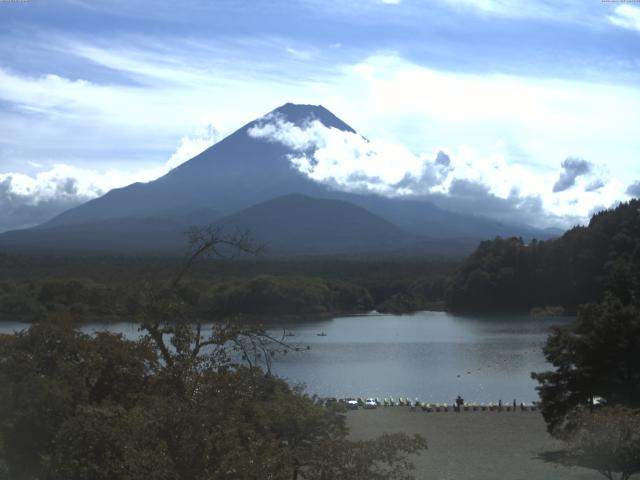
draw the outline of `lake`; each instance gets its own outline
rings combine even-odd
[[[461,316],[448,313],[427,311],[408,315],[369,314],[297,323],[290,322],[269,329],[275,335],[282,335],[282,327],[296,336],[286,337],[290,345],[304,347],[303,351],[289,353],[274,360],[273,369],[277,374],[293,383],[305,383],[307,391],[322,396],[353,397],[408,397],[430,402],[451,402],[458,394],[470,402],[524,401],[528,403],[537,399],[536,384],[530,377],[530,372],[549,369],[541,350],[552,325],[566,324],[573,319],[567,317],[535,318],[524,316]],[[128,338],[136,338],[139,334],[135,323],[98,324],[92,323],[83,326],[83,331],[110,330],[124,334]],[[2,322],[0,332],[6,333],[23,328],[29,325],[13,322]],[[318,336],[322,331],[327,336]]]

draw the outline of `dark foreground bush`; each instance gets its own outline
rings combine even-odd
[[[135,342],[107,332],[89,336],[62,325],[36,324],[27,332],[0,338],[0,473],[13,480],[54,479],[66,480],[204,479],[293,479],[300,473],[307,479],[322,478],[411,478],[406,455],[426,447],[423,439],[401,435],[387,436],[368,442],[349,442],[343,413],[318,405],[310,398],[255,365],[258,349],[287,348],[256,330],[244,330],[228,325],[217,328],[214,339],[197,341],[195,327],[176,327],[169,334],[172,339],[164,355],[150,336]],[[247,364],[234,361],[239,349],[251,355]]]

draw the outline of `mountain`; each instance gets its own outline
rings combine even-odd
[[[282,254],[318,254],[335,253],[378,251],[382,248],[392,249],[415,240],[412,236],[398,227],[358,206],[339,200],[314,198],[299,194],[290,194],[250,207],[223,219],[219,223],[226,231],[248,229],[253,236],[266,244],[267,252]]]
[[[65,225],[55,225],[45,228],[11,231],[0,235],[0,250],[15,253],[34,253],[48,255],[91,255],[109,253],[129,255],[137,254],[162,255],[184,251],[186,247],[185,226],[173,220],[165,218],[128,218],[102,219]]]
[[[332,196],[351,202],[376,214],[390,221],[404,229],[416,235],[422,235],[437,238],[469,238],[481,240],[498,236],[520,236],[524,238],[548,238],[559,235],[556,233],[539,230],[527,225],[507,224],[482,216],[449,211],[440,208],[428,201],[403,198],[390,198],[373,195],[362,195],[334,192]]]
[[[179,208],[184,211],[204,207],[213,208],[223,214],[229,214],[257,203],[290,193],[302,193],[318,197],[327,191],[325,187],[309,179],[292,167],[287,157],[292,151],[282,144],[251,137],[248,133],[251,128],[259,124],[263,119],[258,119],[249,123],[192,159],[184,163],[157,180],[147,183],[136,183],[123,188],[112,190],[105,195],[66,212],[43,225],[45,227],[111,218],[158,216],[159,212]],[[297,125],[313,118],[320,120],[326,126],[350,132],[355,131],[323,107],[319,106],[286,104],[267,115],[280,117]]]
[[[294,151],[281,143],[251,136],[250,130],[270,119],[276,118],[301,126],[314,119],[328,127],[356,134],[355,130],[322,106],[296,105],[288,103],[249,123],[205,151],[156,180],[148,183],[137,183],[117,189],[64,213],[37,227],[0,235],[0,251],[44,253],[175,253],[184,249],[185,239],[183,233],[187,226],[216,223],[231,228],[251,229],[256,238],[272,244],[274,254],[341,254],[373,252],[431,255],[463,255],[471,251],[477,242],[497,235],[548,238],[550,234],[526,226],[508,225],[483,217],[445,211],[426,201],[390,198],[337,191],[312,180],[292,166],[289,157]]]
[[[441,239],[416,236],[354,204],[341,200],[316,198],[298,194],[289,194],[257,204],[225,217],[204,222],[221,227],[225,232],[248,231],[265,249],[265,254],[271,257],[287,257],[346,256],[364,259],[380,255],[391,257],[423,256],[446,257],[459,257],[471,252],[477,242],[467,239]],[[191,224],[167,218],[122,217],[10,232],[0,236],[2,249],[12,252],[36,252],[40,254],[91,255],[109,253],[132,255],[167,255],[186,252],[187,242],[186,231]]]

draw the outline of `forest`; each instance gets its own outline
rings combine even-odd
[[[638,201],[634,200],[593,216],[588,225],[573,228],[557,239],[525,243],[521,238],[499,238],[482,242],[473,254],[459,264],[452,262],[394,260],[378,261],[241,259],[207,260],[195,265],[189,281],[182,287],[195,307],[193,313],[202,317],[214,315],[260,315],[263,322],[277,317],[330,315],[371,311],[403,313],[426,309],[479,312],[494,311],[558,313],[575,314],[582,303],[602,300],[605,290],[624,298],[631,283],[638,292],[632,272],[640,267],[640,233],[638,225]],[[179,269],[181,259],[162,257],[35,257],[2,255],[0,259],[0,318],[30,322],[44,315],[70,314],[89,319],[111,320],[133,318],[139,305],[139,285],[163,282]]]
[[[447,294],[447,307],[453,311],[513,311],[526,312],[534,308],[559,307],[568,314],[575,314],[579,306],[588,302],[602,300],[607,292],[614,294],[624,302],[630,301],[632,296],[637,297],[640,290],[636,272],[640,271],[640,201],[636,199],[620,205],[613,209],[601,211],[593,216],[587,226],[577,226],[566,232],[562,237],[546,241],[533,241],[526,243],[520,238],[499,238],[481,243],[474,253],[467,258],[449,280]]]
[[[408,261],[351,262],[334,260],[312,261],[273,261],[259,259],[219,260],[205,259],[195,265],[181,288],[193,306],[192,315],[201,318],[240,315],[250,318],[259,316],[262,322],[277,318],[281,320],[289,316],[319,316],[372,311],[413,311],[428,308],[442,308],[446,280],[455,267],[452,262]],[[111,257],[37,257],[0,255],[0,319],[29,322],[40,318],[67,315],[102,321],[132,319],[139,308],[141,286],[164,283],[180,269],[183,260],[179,258]]]
[[[207,259],[195,265],[189,279],[181,288],[194,306],[193,314],[200,317],[233,315],[260,316],[262,321],[291,316],[319,316],[372,311],[403,313],[427,309],[444,309],[456,312],[506,312],[554,314],[576,314],[580,304],[602,300],[608,290],[624,300],[639,290],[633,272],[640,270],[640,227],[637,221],[639,201],[633,200],[594,215],[587,226],[574,227],[560,238],[526,243],[520,238],[498,238],[481,242],[475,252],[458,264],[452,261],[403,260],[349,261],[333,259],[311,260],[226,259],[222,260]],[[140,285],[162,283],[179,270],[182,259],[166,257],[35,257],[2,255],[0,259],[0,319],[31,321],[44,315],[72,314],[87,319],[113,320],[133,318],[139,306]]]

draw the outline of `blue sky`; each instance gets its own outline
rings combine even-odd
[[[195,0],[191,1],[79,0],[0,2],[0,231],[30,225],[113,188],[158,177],[247,122],[286,102],[323,104],[378,147],[375,175],[393,181],[407,172],[420,176],[442,151],[451,159],[451,172],[428,193],[444,207],[536,224],[566,226],[583,221],[593,211],[640,194],[640,53],[640,3],[589,0],[439,0],[283,1]],[[346,178],[368,166],[346,162],[324,176]]]

